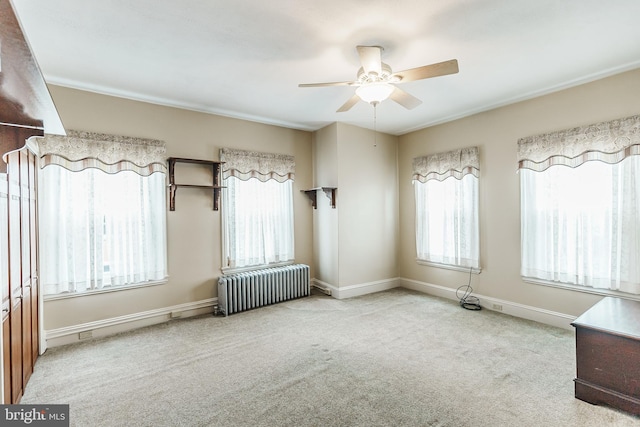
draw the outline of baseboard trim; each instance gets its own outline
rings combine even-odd
[[[325,294],[329,296],[332,296],[333,291],[334,287],[324,282],[320,281],[316,279],[311,279],[310,284],[310,288],[315,288],[319,290]]]
[[[142,312],[65,327],[48,330],[44,331],[48,348],[74,343],[80,341],[80,333],[90,333],[91,338],[101,337],[166,322],[173,319],[190,317],[204,314],[213,313],[213,308],[217,303],[217,298],[209,299],[188,303]]]
[[[325,293],[330,294],[331,297],[337,298],[336,294],[338,290],[339,289],[335,286],[330,284],[314,278],[312,278],[311,281],[311,287],[315,287],[320,289]]]
[[[481,295],[474,293],[473,295],[479,298],[481,306],[486,309],[554,326],[569,330],[573,330],[571,324],[577,317],[569,315],[563,313],[555,312],[539,308]],[[458,301],[455,289],[445,287],[428,283],[400,277],[399,281],[401,287],[414,290],[428,294]],[[503,310],[497,310],[493,308],[496,305],[501,306]]]
[[[217,297],[204,300],[177,305],[133,314],[44,331],[47,348],[70,344],[80,341],[80,333],[91,332],[91,338],[101,337],[166,322],[176,318],[183,318],[212,313],[214,307],[217,303]],[[316,279],[312,279],[312,286],[317,286],[331,292],[331,296],[338,299],[349,298],[401,287],[452,300],[458,301],[455,289],[406,278],[393,278],[343,287],[338,287]],[[482,308],[570,330],[574,330],[571,324],[577,317],[495,298],[473,294],[480,299]],[[494,310],[495,305],[501,306],[502,310]]]
[[[343,287],[337,287],[328,283],[316,279],[312,279],[312,285],[331,292],[331,296],[337,299],[342,299],[354,297],[382,291],[395,288],[400,286],[399,282],[399,278],[392,278]]]

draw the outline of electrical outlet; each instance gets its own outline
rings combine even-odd
[[[498,304],[492,304],[492,309],[496,311],[502,311],[503,308],[502,305]]]
[[[78,336],[79,340],[82,340],[92,338],[92,331],[90,330],[88,331],[84,331],[79,333]]]

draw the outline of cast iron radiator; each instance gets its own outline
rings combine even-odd
[[[218,283],[218,308],[225,316],[235,313],[263,306],[310,295],[310,275],[309,266],[302,264],[283,266],[227,275],[220,277]]]

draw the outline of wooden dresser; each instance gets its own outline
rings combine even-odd
[[[576,346],[577,376],[575,380],[575,397],[593,404],[610,406],[640,416],[640,302],[610,297],[605,297],[573,322],[576,332]]]

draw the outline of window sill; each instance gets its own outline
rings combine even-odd
[[[43,295],[43,300],[46,301],[56,300],[72,298],[88,296],[134,289],[151,286],[162,285],[168,283],[168,277],[162,280],[150,281],[139,283],[118,286],[106,289],[99,289],[86,291],[82,292],[66,293],[47,295]]]
[[[471,269],[472,274],[479,274],[482,272],[482,268],[476,267],[465,267],[456,265],[444,264],[428,261],[420,259],[416,259],[416,261],[419,265],[423,265],[433,267],[469,273]]]
[[[235,268],[230,267],[222,268],[221,270],[224,275],[247,272],[257,270],[266,269],[274,267],[278,267],[282,266],[291,265],[295,263],[295,259],[290,261],[254,266],[239,267]]]
[[[528,277],[522,277],[522,280],[526,283],[551,287],[573,291],[597,295],[604,296],[612,296],[630,300],[640,301],[640,295],[611,290],[594,288],[583,286],[559,282],[553,282],[545,280]]]

